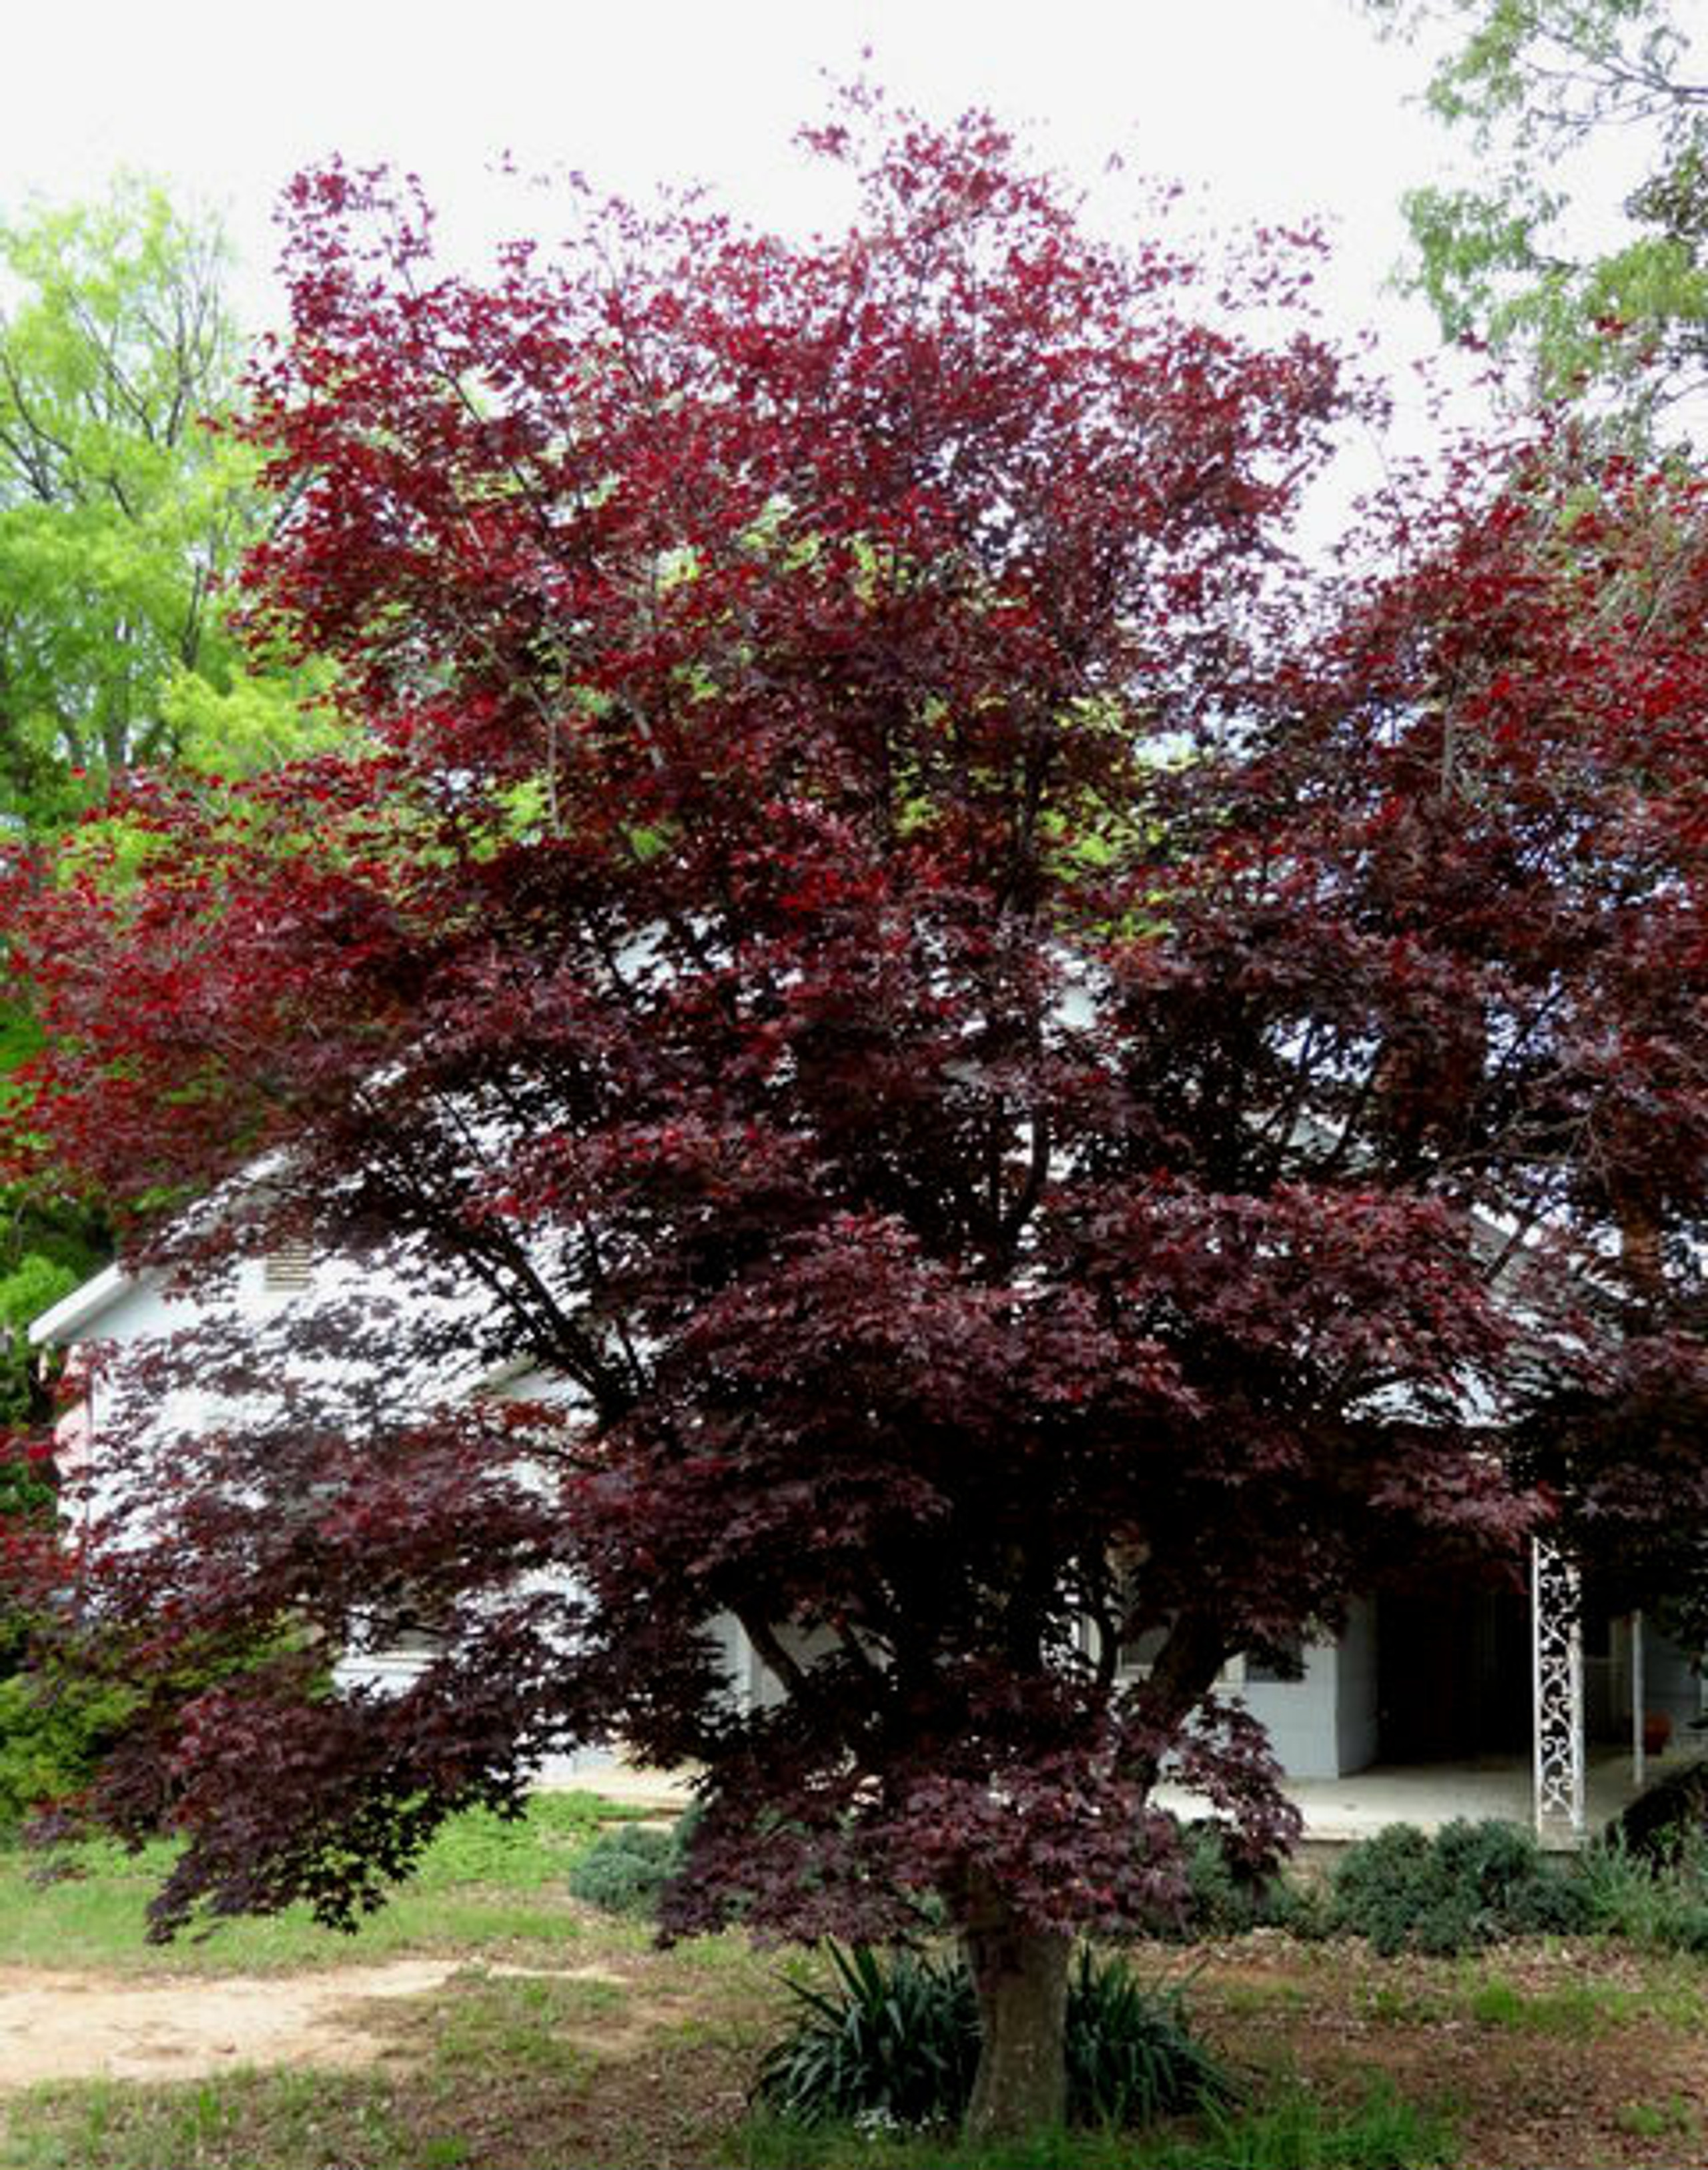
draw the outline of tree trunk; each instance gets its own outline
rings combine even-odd
[[[982,2034],[981,2052],[966,2120],[968,2137],[979,2140],[1021,2135],[1062,2125],[1066,2112],[1065,2023],[1070,1940],[1063,1934],[1040,1930],[1020,1922],[993,1880],[977,1877],[963,1941],[977,2003]]]

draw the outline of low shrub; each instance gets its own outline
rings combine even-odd
[[[79,1790],[91,1780],[99,1760],[133,1705],[134,1698],[126,1690],[107,1684],[90,1684],[21,1671],[0,1681],[0,1843],[11,1841],[35,1809]]]
[[[655,1912],[661,1890],[680,1865],[680,1850],[674,1830],[636,1821],[605,1829],[568,1872],[568,1886],[572,1895],[603,1911],[618,1915],[644,1916]]]
[[[691,1806],[670,1827],[633,1820],[607,1827],[573,1865],[567,1879],[571,1895],[607,1912],[640,1917],[655,1914],[664,1888],[682,1871],[699,1808]]]
[[[1572,1933],[1588,1927],[1588,1901],[1572,1864],[1557,1862],[1543,1854],[1534,1834],[1523,1827],[1493,1820],[1474,1823],[1460,1820],[1443,1827],[1435,1840],[1436,1859],[1443,1881],[1450,1890],[1475,1893],[1493,1934]]]
[[[1277,1927],[1302,1938],[1317,1938],[1329,1932],[1330,1917],[1325,1893],[1318,1881],[1282,1873],[1257,1876],[1229,1856],[1223,1826],[1209,1820],[1187,1826],[1182,1835],[1186,1876],[1186,1899],[1182,1919],[1159,1925],[1159,1933],[1167,1939],[1189,1941],[1240,1935],[1258,1927]]]
[[[1328,1884],[1320,1876],[1293,1873],[1277,1876],[1266,1894],[1261,1926],[1277,1928],[1298,1939],[1314,1941],[1327,1938],[1336,1932],[1333,1902]]]
[[[1432,1839],[1413,1825],[1395,1824],[1350,1849],[1333,1872],[1331,1917],[1336,1930],[1365,1936],[1377,1952],[1389,1957],[1404,1951],[1447,1957],[1520,1934],[1578,1932],[1592,1926],[1592,1906],[1581,1879],[1543,1857],[1533,1836],[1516,1825],[1490,1820],[1452,1822]]]
[[[843,1948],[827,1947],[835,1979],[828,1990],[790,1983],[804,2009],[795,2027],[766,2055],[755,2084],[755,2097],[771,2112],[797,2125],[873,2120],[911,2126],[958,2124],[970,2099],[980,2047],[977,2003],[968,1972],[959,1957],[935,1959],[904,1949],[886,1960],[868,1947]],[[1065,2026],[1070,2124],[1138,2125],[1165,2114],[1234,2098],[1231,2082],[1190,2033],[1181,1991],[1143,1982],[1122,1957],[1098,1962],[1083,1948],[1070,1978]]]
[[[803,2008],[793,2028],[765,2055],[753,2089],[758,2100],[790,2123],[807,2125],[875,2118],[914,2127],[959,2120],[970,2098],[979,2047],[978,2020],[972,1983],[963,1964],[902,1949],[886,1962],[869,1946],[842,1947],[832,1941],[827,1947],[834,1980],[827,1990],[790,1980],[789,1987]]]
[[[1240,1934],[1265,1922],[1273,1879],[1258,1879],[1230,1858],[1223,1831],[1213,1822],[1189,1825],[1181,1835],[1186,1876],[1186,1932],[1190,1938]]]
[[[1427,1834],[1415,1825],[1402,1823],[1389,1826],[1348,1849],[1331,1871],[1332,1920],[1337,1931],[1365,1935],[1379,1952],[1389,1954],[1408,1946],[1415,1924],[1430,1908],[1436,1895],[1431,1842]]]
[[[1235,2090],[1227,2074],[1190,2032],[1181,1989],[1144,1981],[1118,1954],[1099,1964],[1083,1946],[1069,1986],[1066,2023],[1068,2119],[1074,2125],[1142,2125],[1169,2115],[1234,2099]]]
[[[1691,1843],[1708,1843],[1708,1764],[1697,1761],[1648,1787],[1607,1826],[1606,1840],[1654,1866],[1668,1864]]]
[[[1598,1931],[1649,1949],[1708,1954],[1708,1835],[1687,1826],[1676,1831],[1670,1849],[1640,1851],[1630,1844],[1616,1823],[1609,1836],[1585,1851],[1581,1861],[1581,1876],[1593,1926]]]

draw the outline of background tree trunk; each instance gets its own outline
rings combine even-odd
[[[1065,2023],[1070,1938],[1031,1927],[1020,1921],[993,1880],[977,1878],[963,1942],[979,2008],[983,2044],[967,2117],[967,2134],[975,2139],[1021,2135],[1061,2125],[1066,2114]]]

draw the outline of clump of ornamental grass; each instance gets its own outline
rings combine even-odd
[[[790,1982],[800,2009],[794,2024],[766,2055],[754,2090],[764,2107],[788,2121],[803,2125],[868,2121],[913,2127],[956,2125],[969,2106],[981,2047],[977,2005],[969,1973],[961,1958],[899,1949],[886,1957],[870,1946],[827,1944],[833,1979],[826,1987]],[[1179,2112],[1234,2100],[1236,2090],[1226,2072],[1191,2033],[1181,1987],[1146,1980],[1123,1956],[1100,1959],[1083,1946],[1069,1978],[1066,2024],[1068,2120],[1078,2125],[1138,2126]]]

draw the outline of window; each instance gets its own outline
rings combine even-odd
[[[262,1266],[262,1287],[269,1294],[285,1294],[302,1291],[312,1286],[313,1269],[313,1248],[305,1242],[292,1242],[265,1255]]]
[[[1247,1656],[1245,1665],[1245,1680],[1250,1684],[1296,1684],[1304,1679],[1305,1666],[1305,1649],[1300,1639],[1293,1638],[1285,1644],[1275,1646],[1266,1656]]]
[[[1170,1633],[1166,1627],[1159,1626],[1146,1630],[1137,1637],[1122,1641],[1117,1659],[1117,1677],[1124,1681],[1143,1678],[1149,1673]],[[1239,1688],[1250,1677],[1245,1660],[1238,1653],[1228,1660],[1217,1676],[1216,1686],[1223,1689]],[[1087,1648],[1095,1649],[1095,1630],[1087,1623]]]

